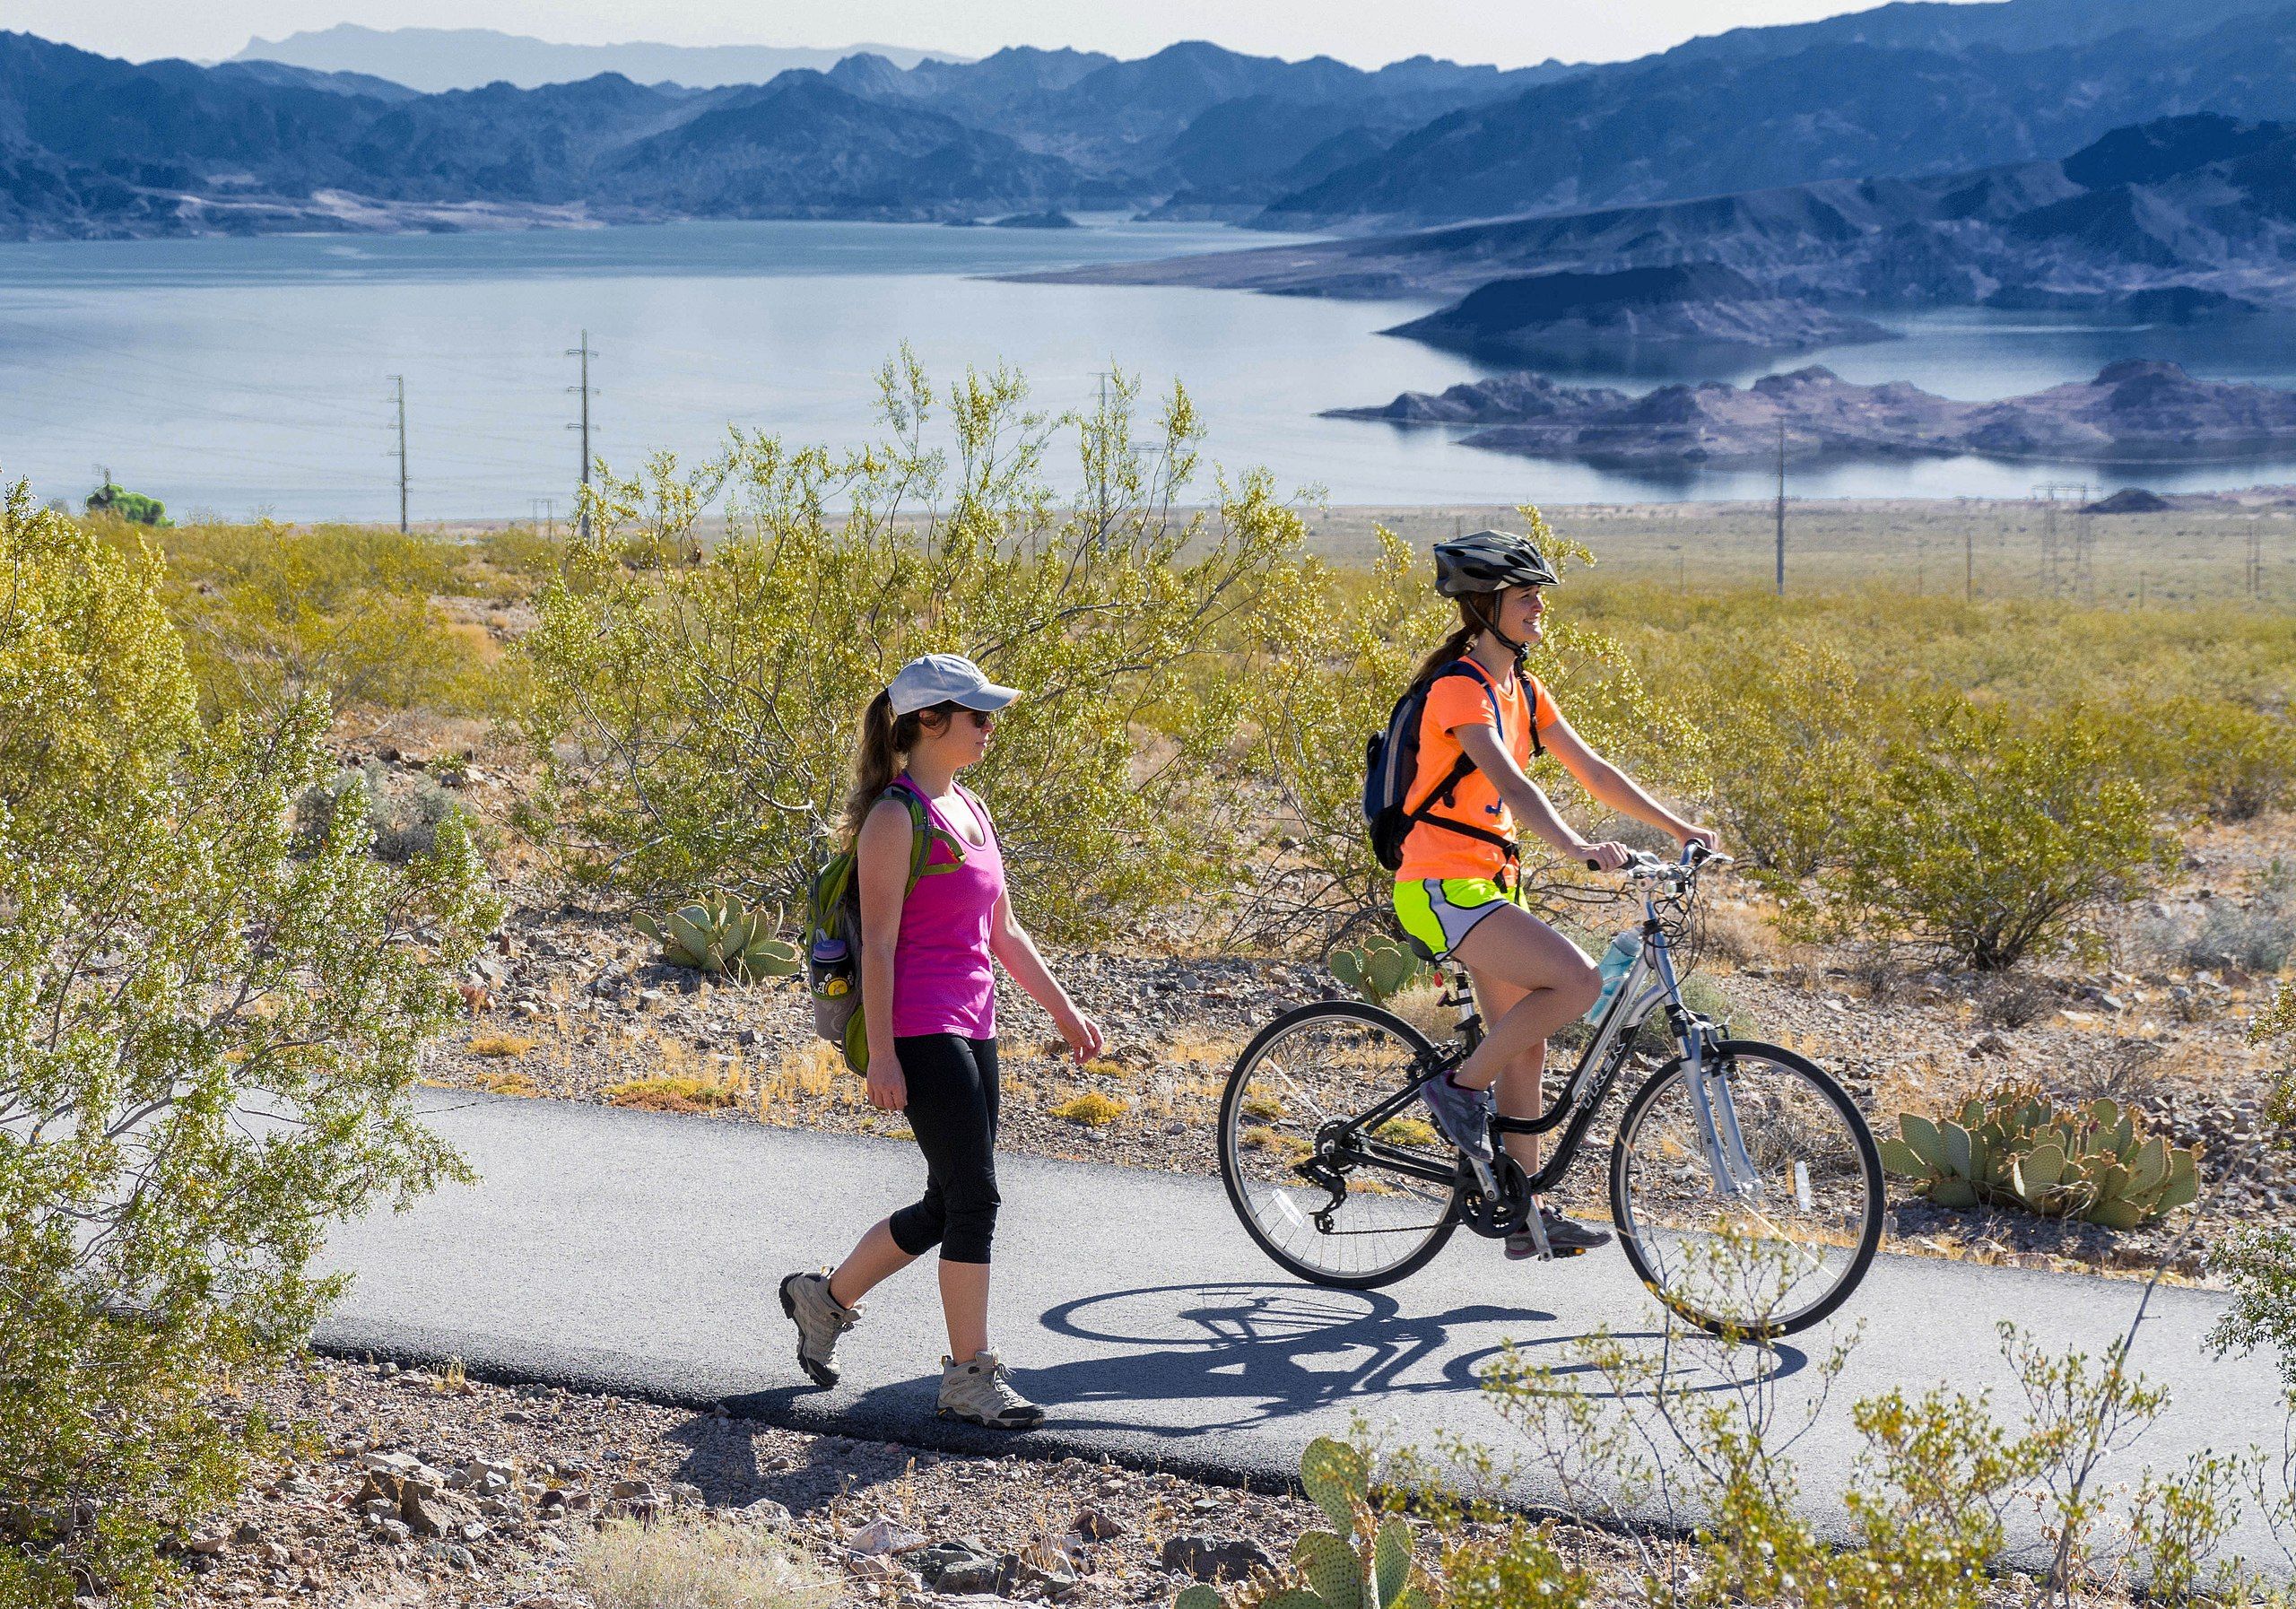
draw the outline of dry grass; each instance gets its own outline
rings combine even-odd
[[[1079,1092],[1050,1107],[1048,1115],[1083,1126],[1097,1128],[1112,1124],[1130,1109],[1126,1102],[1097,1091],[1087,1091]]]
[[[1164,1058],[1189,1066],[1216,1066],[1223,1069],[1232,1066],[1242,1052],[1245,1041],[1233,1036],[1209,1036],[1183,1030],[1175,1035],[1163,1048]]]
[[[474,1081],[474,1087],[483,1092],[501,1095],[532,1098],[541,1093],[535,1081],[523,1072],[512,1070],[482,1072]]]
[[[635,1079],[611,1085],[605,1092],[608,1104],[635,1109],[693,1114],[740,1105],[745,1092],[739,1083],[695,1077],[670,1075]]]
[[[1372,1133],[1375,1138],[1398,1145],[1423,1148],[1433,1147],[1440,1142],[1432,1124],[1414,1117],[1396,1117],[1381,1125]]]
[[[535,1048],[536,1041],[532,1039],[510,1033],[491,1032],[474,1036],[467,1047],[470,1053],[478,1056],[494,1057],[522,1057]]]
[[[761,1527],[674,1510],[649,1524],[628,1519],[609,1520],[583,1540],[570,1561],[570,1575],[598,1609],[828,1609],[840,1600],[840,1587]]]

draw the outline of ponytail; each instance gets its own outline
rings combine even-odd
[[[922,733],[924,715],[936,715],[944,722],[954,705],[944,703],[895,717],[891,711],[889,690],[880,690],[866,706],[861,718],[852,764],[854,783],[844,807],[843,828],[848,839],[856,839],[873,806],[900,772],[902,758],[913,749]]]
[[[896,776],[900,749],[896,740],[897,721],[891,712],[890,691],[881,689],[869,702],[861,717],[853,761],[854,783],[844,807],[844,827],[848,839],[856,839],[874,804]]]
[[[1457,596],[1462,623],[1420,665],[1410,684],[1414,689],[1430,683],[1443,667],[1465,656],[1476,637],[1485,631],[1496,631],[1496,614],[1487,601],[1496,595],[1464,594]]]

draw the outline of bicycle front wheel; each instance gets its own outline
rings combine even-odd
[[[1431,1260],[1454,1231],[1459,1190],[1456,1154],[1416,1104],[1369,1132],[1378,1149],[1436,1172],[1444,1183],[1382,1166],[1356,1147],[1335,1144],[1337,1129],[1402,1092],[1435,1054],[1425,1036],[1389,1013],[1364,1004],[1329,1002],[1300,1007],[1268,1024],[1245,1049],[1231,1076],[1219,1110],[1218,1148],[1222,1174],[1233,1206],[1248,1232],[1272,1259],[1298,1277],[1323,1285],[1367,1290],[1405,1277]]]
[[[1685,1320],[1714,1333],[1762,1338],[1800,1332],[1838,1309],[1866,1274],[1881,1240],[1886,1197],[1878,1149],[1864,1119],[1841,1087],[1816,1065],[1791,1051],[1752,1041],[1725,1040],[1717,1047],[1713,1106],[1725,1127],[1733,1114],[1752,1175],[1733,1189],[1712,1172],[1690,1076],[1679,1059],[1662,1069],[1635,1093],[1622,1118],[1613,1147],[1610,1182],[1613,1217],[1631,1265],[1660,1300]]]

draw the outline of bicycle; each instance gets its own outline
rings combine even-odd
[[[1493,1118],[1492,1160],[1485,1162],[1448,1145],[1418,1108],[1421,1086],[1460,1064],[1480,1041],[1483,1026],[1464,968],[1443,963],[1441,1005],[1460,1010],[1455,1036],[1439,1046],[1391,1011],[1357,1001],[1323,1001],[1289,1011],[1258,1032],[1237,1061],[1220,1105],[1218,1153],[1231,1202],[1256,1243],[1289,1273],[1319,1285],[1367,1290],[1401,1280],[1429,1264],[1462,1223],[1486,1239],[1528,1231],[1543,1258],[1552,1255],[1530,1203],[1565,1179],[1628,1061],[1642,1028],[1661,1008],[1674,1053],[1627,1099],[1612,1147],[1608,1199],[1619,1244],[1637,1275],[1674,1313],[1710,1332],[1767,1339],[1814,1326],[1847,1300],[1868,1269],[1883,1235],[1885,1185],[1871,1130],[1840,1084],[1808,1058],[1778,1046],[1738,1039],[1685,1005],[1674,961],[1704,873],[1730,859],[1694,845],[1676,862],[1638,854],[1624,870],[1642,896],[1641,950],[1597,1021],[1595,1035],[1544,1114],[1526,1119]],[[1497,1141],[1506,1132],[1548,1134],[1561,1130],[1536,1174],[1527,1176]]]

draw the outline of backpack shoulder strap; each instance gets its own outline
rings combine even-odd
[[[1444,779],[1423,796],[1417,809],[1406,810],[1404,820],[1410,824],[1427,823],[1504,848],[1511,861],[1519,849],[1512,839],[1472,824],[1432,814],[1436,804],[1451,804],[1457,784],[1477,768],[1462,745],[1462,752]],[[1437,672],[1429,683],[1454,675],[1471,675],[1482,684],[1489,703],[1493,725],[1503,730],[1495,683],[1479,664],[1464,656]]]
[[[911,890],[924,875],[952,870],[965,858],[965,846],[958,837],[935,825],[924,796],[904,778],[896,778],[880,796],[880,800],[897,798],[907,807],[912,828],[910,863],[906,884]],[[934,865],[931,858],[935,843],[947,844],[952,859]]]

